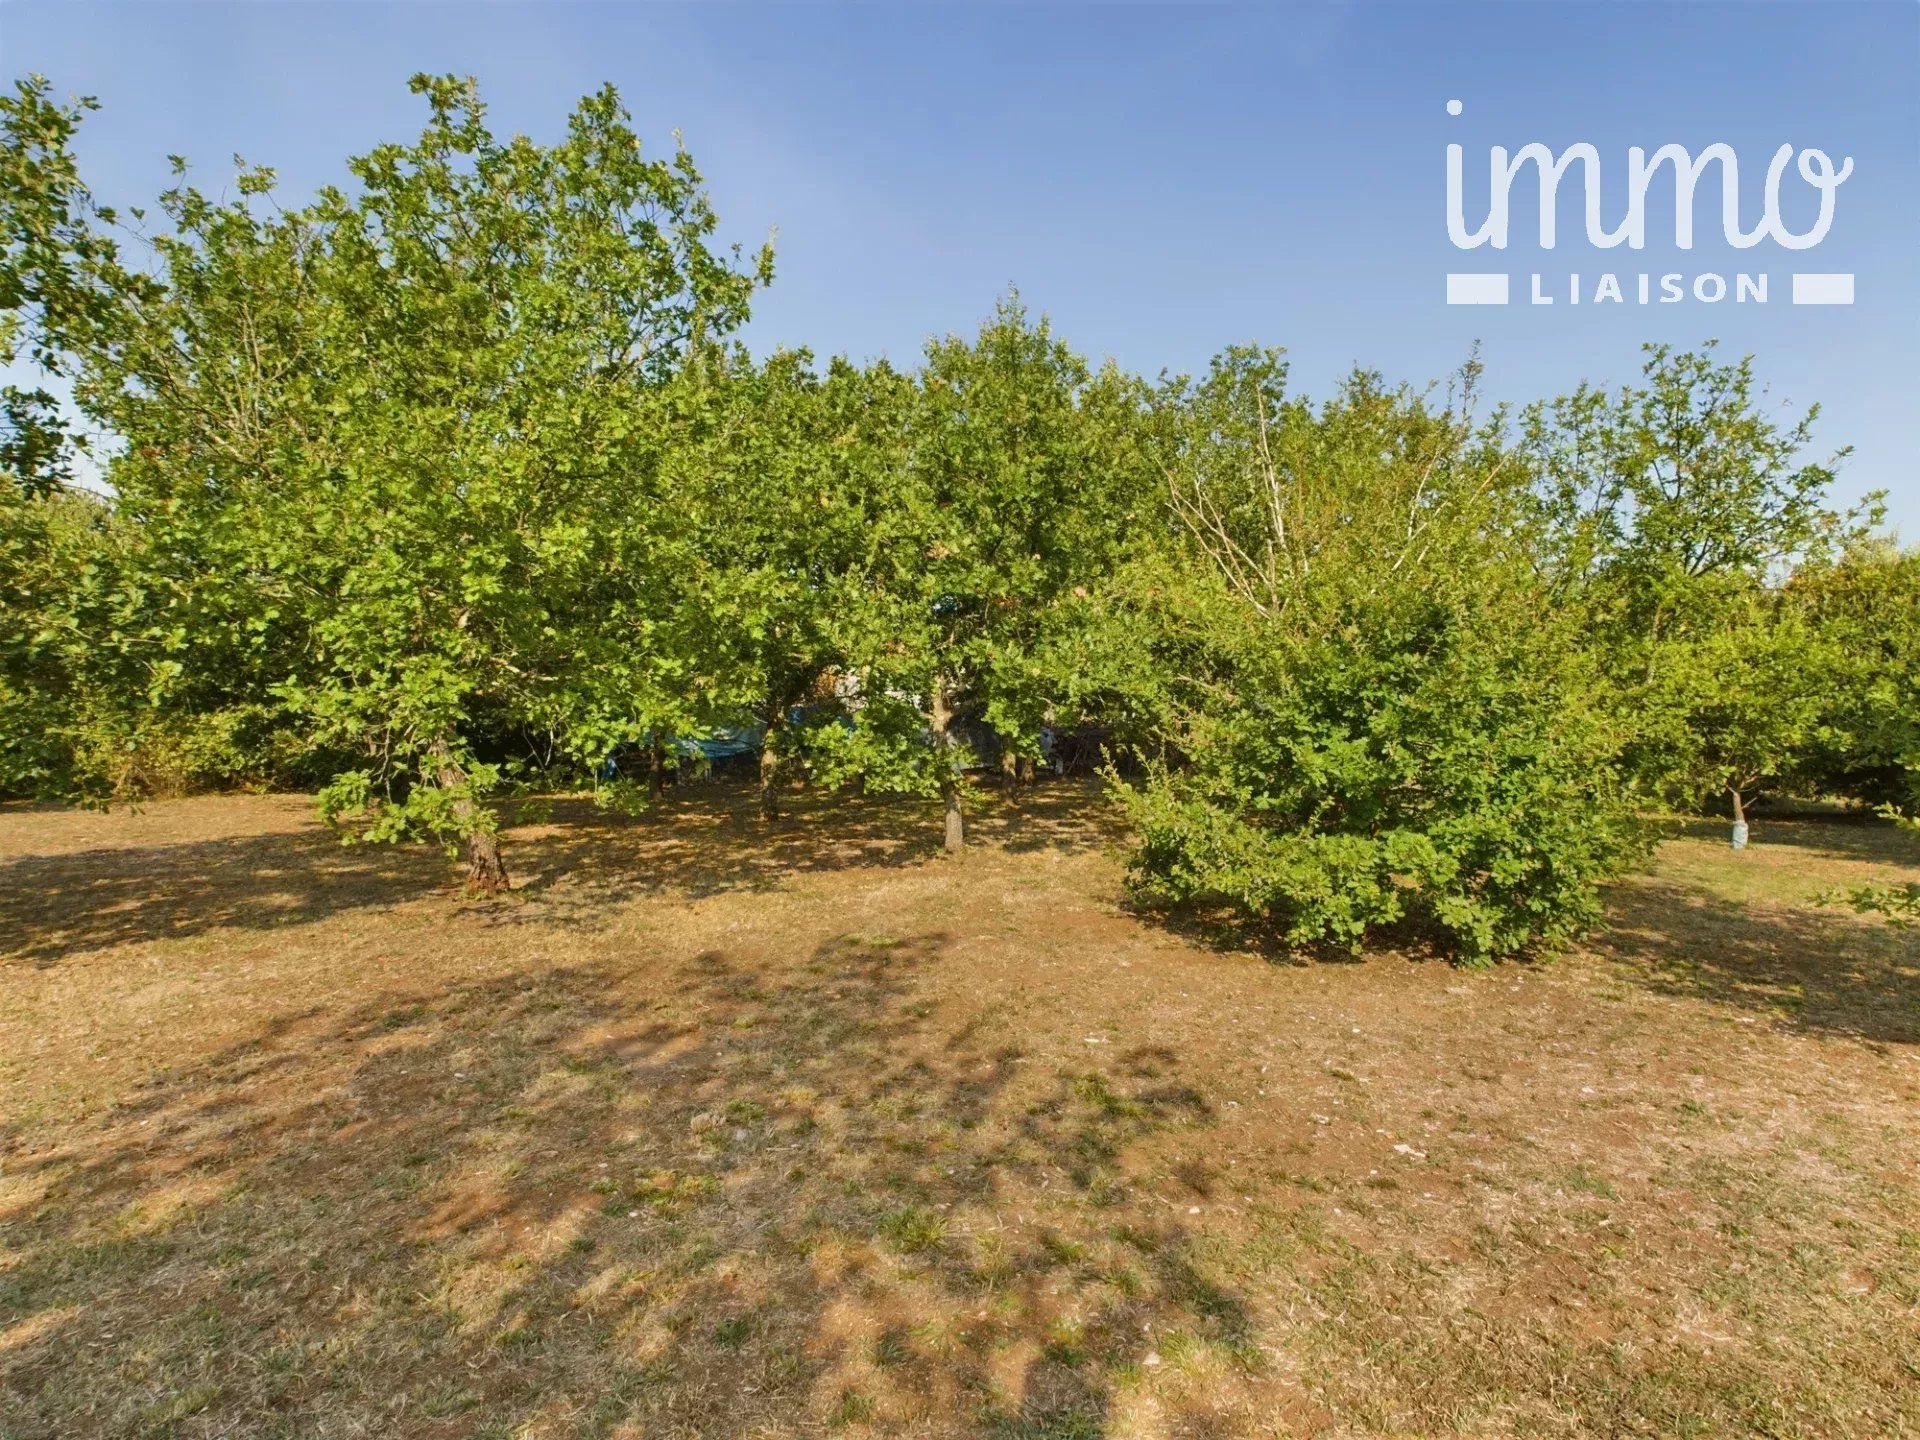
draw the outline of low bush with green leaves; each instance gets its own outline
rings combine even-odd
[[[1564,941],[1598,919],[1598,888],[1633,852],[1636,828],[1612,762],[1613,735],[1568,650],[1482,608],[1411,594],[1355,612],[1308,635],[1278,636],[1251,629],[1215,679],[1195,689],[1182,729],[1183,764],[1155,766],[1124,794],[1139,838],[1131,869],[1136,889],[1152,900],[1221,906],[1269,926],[1290,945],[1328,943],[1356,948],[1382,926],[1426,930],[1463,961],[1478,962]]]
[[[1598,887],[1632,852],[1635,828],[1613,761],[1620,744],[1577,636],[1538,586],[1522,477],[1507,474],[1496,431],[1362,374],[1321,410],[1284,398],[1278,356],[1243,351],[1179,393],[1167,470],[1186,543],[1159,586],[1143,586],[1140,625],[1162,652],[1155,697],[1160,758],[1123,793],[1139,837],[1130,873],[1146,899],[1224,908],[1294,944],[1358,945],[1382,927],[1419,927],[1464,961],[1484,961],[1565,940],[1598,917]]]

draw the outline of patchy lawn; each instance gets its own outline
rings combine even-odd
[[[992,808],[964,860],[939,859],[934,818],[912,806],[808,801],[771,831],[748,818],[745,794],[714,789],[625,822],[575,806],[509,835],[514,897],[464,900],[438,855],[337,847],[296,797],[195,799],[105,816],[0,806],[0,1385],[0,1436],[666,1436],[1877,1435],[1920,1431],[1920,938],[1809,903],[1827,885],[1920,876],[1920,846],[1878,824],[1761,820],[1743,856],[1709,826],[1676,831],[1645,875],[1616,889],[1607,934],[1556,964],[1468,973],[1390,953],[1349,964],[1288,964],[1207,948],[1128,914],[1094,797],[1066,785]]]

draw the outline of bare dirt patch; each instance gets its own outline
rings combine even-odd
[[[809,800],[772,829],[750,819],[750,797],[719,789],[619,822],[572,803],[509,836],[514,896],[467,901],[438,855],[338,847],[298,797],[200,799],[107,816],[0,808],[0,1436],[339,1436],[1705,1434],[1892,1434],[1920,1430],[1920,941],[1809,903],[1825,885],[1920,876],[1920,854],[1884,827],[1776,820],[1738,857],[1706,829],[1676,832],[1647,873],[1617,887],[1606,934],[1558,963],[1470,973],[1399,955],[1304,965],[1203,947],[1128,914],[1096,796],[1063,786],[991,807],[966,858],[940,859],[936,818],[915,806]]]

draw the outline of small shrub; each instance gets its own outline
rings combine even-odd
[[[1408,597],[1356,606],[1345,621],[1316,621],[1313,633],[1272,633],[1222,656],[1220,679],[1197,696],[1183,733],[1186,765],[1155,767],[1122,794],[1139,837],[1129,872],[1133,888],[1149,902],[1215,907],[1270,928],[1291,945],[1331,944],[1357,950],[1374,931],[1409,923],[1434,935],[1462,962],[1480,963],[1564,941],[1588,928],[1599,916],[1598,887],[1636,850],[1636,828],[1611,762],[1613,739],[1575,661],[1519,611],[1498,613],[1513,597]]]
[[[838,1427],[869,1422],[875,1414],[875,1404],[871,1397],[859,1391],[850,1388],[842,1391],[828,1417],[828,1422],[831,1426]]]
[[[876,1225],[876,1232],[885,1243],[901,1254],[916,1254],[937,1248],[945,1238],[945,1222],[937,1213],[920,1206],[906,1206],[882,1215]]]

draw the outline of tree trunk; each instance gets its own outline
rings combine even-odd
[[[1749,834],[1742,791],[1734,786],[1729,786],[1729,794],[1731,798],[1734,822],[1731,831],[1731,847],[1736,851],[1743,850],[1748,844]]]
[[[956,779],[950,779],[943,784],[943,799],[945,806],[944,849],[949,854],[962,852],[965,844],[965,822],[960,793],[960,788]]]
[[[935,678],[932,699],[932,727],[940,764],[940,792],[945,808],[944,848],[949,854],[961,852],[965,843],[965,822],[961,796],[960,778],[956,766],[952,683],[943,673]]]
[[[473,893],[492,894],[510,889],[510,882],[503,862],[498,835],[485,821],[487,817],[468,795],[463,795],[453,804],[452,813],[456,824],[464,835],[468,861],[467,888]],[[436,784],[445,790],[459,792],[465,789],[469,778],[445,740],[436,740],[429,752]]]
[[[780,758],[776,750],[776,741],[781,729],[782,712],[776,712],[767,723],[759,759],[759,807],[762,820],[768,823],[777,820],[779,813]]]
[[[467,837],[468,866],[467,887],[476,893],[493,894],[510,889],[510,883],[502,858],[497,833],[485,830],[472,830]]]
[[[664,746],[658,741],[653,741],[649,748],[649,789],[651,798],[656,801],[661,798],[664,786],[665,774],[665,759]]]

